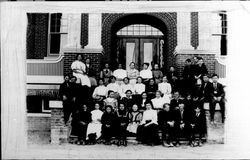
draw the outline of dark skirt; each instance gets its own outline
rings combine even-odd
[[[145,127],[145,125],[142,125],[138,126],[137,133],[137,140],[144,144],[158,144],[159,142],[158,130],[158,126],[156,124],[152,124],[150,125]]]

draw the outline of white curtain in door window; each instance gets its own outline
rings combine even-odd
[[[153,55],[153,43],[144,43],[144,63],[149,63],[150,64],[149,69],[152,69],[151,64],[153,57],[152,59]]]
[[[126,69],[128,69],[131,62],[135,62],[135,43],[126,43]]]

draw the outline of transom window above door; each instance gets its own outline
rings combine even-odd
[[[160,30],[149,25],[141,24],[132,24],[134,25],[130,25],[125,27],[121,29],[117,32],[117,35],[134,36],[140,36],[138,35],[147,36],[151,36],[149,35],[156,36],[163,36],[163,34]]]

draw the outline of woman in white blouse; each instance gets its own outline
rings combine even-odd
[[[93,93],[92,95],[93,99],[97,101],[101,101],[107,97],[108,90],[106,86],[104,85],[104,81],[103,79],[99,79],[99,86],[95,88]]]
[[[136,84],[136,80],[138,76],[139,78],[139,72],[136,68],[135,70],[135,63],[133,62],[131,62],[129,66],[131,67],[127,70],[127,75],[129,79],[129,83],[133,86]]]
[[[158,119],[157,115],[157,111],[152,109],[152,103],[148,102],[147,104],[146,102],[146,109],[143,113],[143,115],[142,119],[141,124],[138,128],[138,132],[137,130],[138,135],[137,139],[141,142],[148,145],[154,145],[158,143],[159,143],[158,131],[157,127],[158,123],[157,124]]]
[[[158,84],[158,88],[161,92],[163,95],[163,99],[165,99],[166,103],[170,103],[171,97],[172,88],[170,83],[168,83],[168,81],[167,76],[164,76],[163,78],[163,82]]]
[[[153,78],[152,72],[149,68],[148,70],[149,64],[150,63],[144,63],[143,66],[143,70],[140,71],[140,76],[143,78],[144,82],[148,82],[149,79]]]
[[[91,114],[92,122],[89,123],[87,128],[87,132],[86,136],[87,135],[86,139],[88,140],[89,137],[87,137],[91,134],[96,134],[96,139],[100,138],[101,134],[101,129],[102,125],[101,122],[101,118],[103,114],[104,113],[100,110],[100,106],[97,102],[95,105],[95,108],[92,112],[91,110]]]
[[[82,86],[87,85],[85,86],[91,87],[91,85],[90,81],[88,77],[85,73],[86,73],[86,66],[82,61],[82,55],[78,54],[75,61],[71,64],[71,68],[73,72],[73,76],[77,77],[77,79],[79,79]]]
[[[157,90],[155,95],[157,96],[151,100],[153,104],[154,108],[155,109],[160,110],[158,109],[162,109],[164,104],[166,103],[165,98],[164,100],[161,96],[161,91]]]
[[[137,80],[137,82],[134,86],[134,94],[137,95],[141,95],[144,91],[145,93],[145,84],[142,83],[142,77],[138,77]]]
[[[124,85],[123,83],[119,89],[119,93],[122,98],[126,96],[126,94],[125,94],[127,90],[131,90],[133,94],[134,90],[133,86],[129,83],[129,80],[126,76],[123,81],[124,83]]]

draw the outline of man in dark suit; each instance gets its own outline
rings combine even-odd
[[[213,87],[211,82],[209,82],[209,78],[207,74],[206,74],[204,75],[203,76],[203,82],[198,92],[197,97],[197,101],[199,105],[200,103],[200,107],[202,107],[203,109],[204,103],[208,102],[210,106],[211,99],[212,87]]]
[[[182,79],[182,83],[183,93],[186,94],[189,92],[189,93],[191,92],[193,87],[194,87],[194,78],[193,69],[194,71],[192,64],[191,66],[191,61],[190,59],[186,59],[185,64],[182,75],[183,81]]]
[[[158,121],[159,127],[162,131],[162,142],[163,146],[172,147],[173,147],[173,143],[171,142],[175,139],[174,130],[174,118],[173,111],[170,110],[170,106],[167,103],[163,105],[163,110],[160,110],[158,114]]]
[[[187,138],[189,141],[189,145],[193,145],[191,137],[191,123],[192,113],[185,109],[185,105],[183,100],[180,100],[179,103],[179,110],[178,108],[175,112],[175,127],[176,135],[178,135],[178,138],[176,140],[176,146],[179,146],[179,138],[183,136]]]
[[[64,78],[64,82],[60,85],[59,92],[60,97],[63,102],[63,108],[64,116],[64,120],[65,124],[68,122],[70,114],[71,114],[72,96],[71,93],[71,85],[69,80],[69,76],[67,74]]]
[[[222,84],[218,83],[218,78],[219,78],[217,74],[214,74],[212,77],[212,82],[213,80],[212,86],[211,93],[210,112],[211,120],[212,124],[214,120],[214,115],[215,111],[216,103],[219,103],[221,109],[222,123],[224,123],[225,115],[225,95],[224,86]]]
[[[175,91],[173,95],[173,98],[170,102],[170,110],[177,110],[179,106],[178,107],[179,103],[179,102],[181,99],[179,92],[180,91]]]
[[[195,113],[190,116],[192,116],[191,121],[191,136],[193,143],[195,139],[195,134],[198,134],[199,136],[198,146],[201,146],[202,144],[202,138],[207,132],[206,119],[205,115],[204,110],[201,109],[199,105],[197,105],[193,108],[195,108],[193,113]]]

